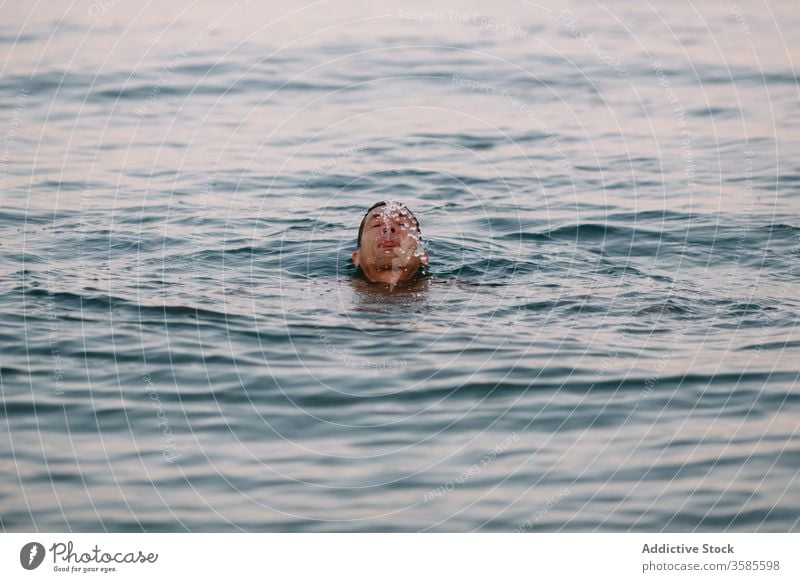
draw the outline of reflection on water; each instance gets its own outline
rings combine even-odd
[[[425,302],[431,282],[427,276],[418,276],[409,281],[400,283],[396,285],[386,285],[378,283],[370,283],[361,277],[354,277],[349,280],[351,284],[353,297],[353,311],[365,312],[388,313],[387,306],[394,306],[398,305],[425,308]]]

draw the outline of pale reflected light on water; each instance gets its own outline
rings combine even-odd
[[[457,8],[420,3],[358,2],[189,3],[175,0],[154,4],[77,2],[69,7],[14,4],[0,7],[0,184],[1,417],[0,525],[6,531],[797,531],[800,518],[799,354],[800,184],[796,1],[751,5],[708,0],[688,3],[463,3]],[[404,200],[419,218],[431,261],[427,278],[389,293],[356,277],[350,260],[362,214],[373,202]]]

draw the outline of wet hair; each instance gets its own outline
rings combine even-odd
[[[360,247],[360,243],[362,238],[364,226],[371,212],[376,208],[387,205],[388,201],[381,201],[372,205],[367,211],[361,221],[358,233],[357,242],[357,247]],[[405,204],[397,202],[392,202],[402,210],[406,211],[413,218],[418,233],[421,233],[419,221],[413,213]]]

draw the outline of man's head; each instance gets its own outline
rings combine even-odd
[[[419,222],[410,210],[402,203],[395,201],[381,201],[370,207],[361,222],[358,235],[358,247],[352,256],[354,265],[361,269],[368,281],[384,283],[392,285],[412,279],[420,267],[428,264],[428,254],[423,247]]]

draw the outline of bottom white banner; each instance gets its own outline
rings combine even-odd
[[[0,580],[159,580],[192,574],[242,579],[281,580],[405,581],[410,580],[496,580],[505,578],[552,579],[572,578],[627,580],[800,580],[799,534],[385,534],[79,534],[15,533],[0,535]]]

